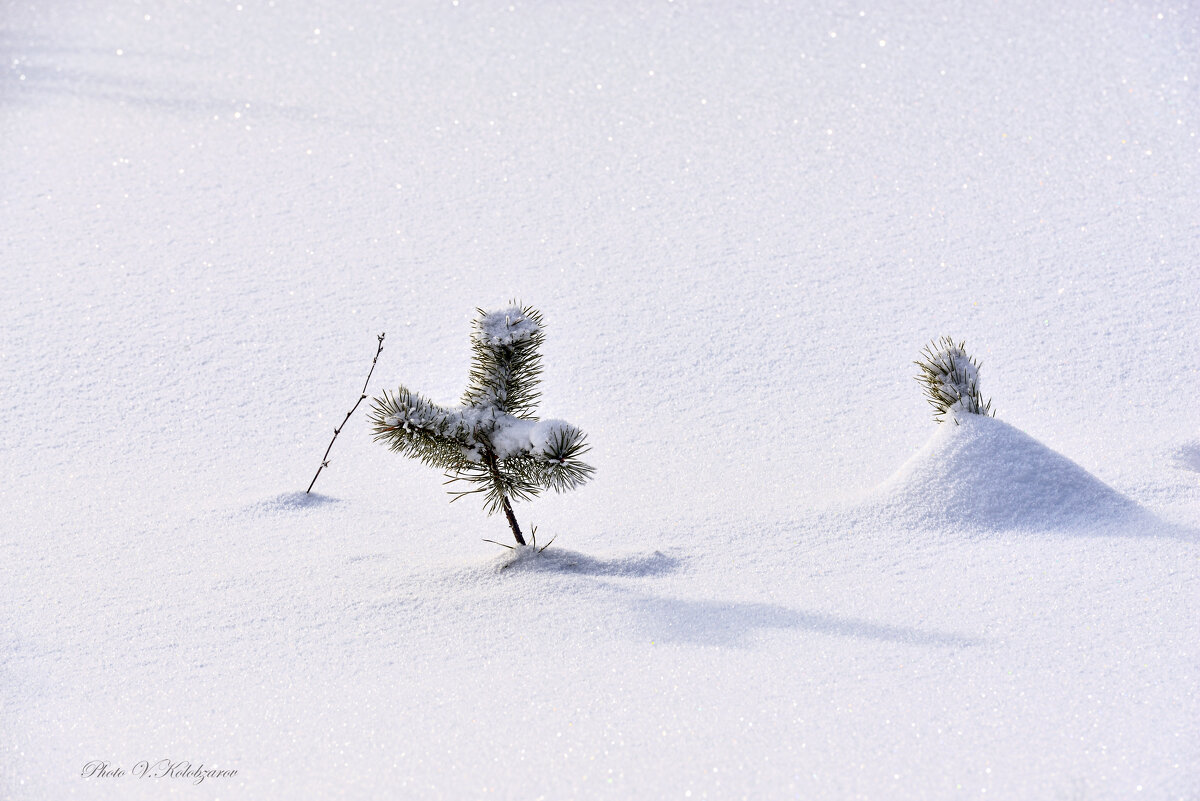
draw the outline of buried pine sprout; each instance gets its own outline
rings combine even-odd
[[[489,514],[503,511],[518,546],[527,545],[512,508],[512,502],[528,500],[549,489],[564,493],[589,481],[595,469],[579,459],[588,449],[584,432],[562,420],[540,420],[535,416],[544,330],[540,313],[533,308],[513,306],[499,311],[479,311],[471,333],[472,361],[468,385],[459,407],[445,408],[404,387],[374,399],[371,417],[375,439],[386,443],[390,449],[445,471],[449,483],[461,482],[470,488],[450,492],[458,498],[470,494],[480,495]]]
[[[939,340],[932,342],[921,351],[921,359],[915,362],[921,370],[916,378],[923,386],[927,400],[934,409],[934,419],[941,424],[949,414],[957,426],[959,414],[975,414],[994,417],[990,400],[984,401],[979,390],[979,363],[969,357],[964,348],[965,342],[955,343],[952,338],[944,336]]]

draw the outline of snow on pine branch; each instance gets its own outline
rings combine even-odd
[[[512,346],[516,343],[528,340],[541,331],[541,321],[530,314],[531,309],[522,309],[514,306],[507,309],[485,313],[480,310],[481,316],[477,323],[477,332],[480,339],[489,346]]]
[[[579,429],[564,421],[521,418],[499,412],[492,406],[444,408],[402,387],[393,395],[387,395],[376,404],[378,431],[394,441],[422,441],[455,451],[453,455],[470,462],[480,462],[483,447],[489,447],[498,460],[525,457],[553,464],[569,460],[572,443],[582,442],[584,435]]]
[[[957,415],[962,414],[992,415],[990,400],[984,401],[979,391],[979,364],[965,352],[965,342],[955,343],[952,338],[944,336],[939,340],[932,342],[922,350],[921,357],[916,363],[922,372],[916,378],[923,386],[927,400],[935,409],[934,417],[937,422],[944,422],[947,413],[958,423]]]

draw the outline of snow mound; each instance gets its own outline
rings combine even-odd
[[[683,564],[681,559],[658,550],[651,552],[630,553],[607,556],[593,556],[553,546],[540,551],[531,546],[517,547],[510,553],[502,555],[495,564],[499,570],[538,571],[561,573],[575,573],[596,576],[619,577],[645,577],[675,572]]]
[[[285,493],[277,496],[257,501],[244,507],[243,513],[251,515],[268,515],[301,511],[341,503],[340,499],[313,492],[309,493],[300,491]]]
[[[995,530],[1029,528],[1067,528],[1119,522],[1139,512],[1139,506],[1070,460],[1005,422],[981,415],[960,415],[961,425],[942,424],[935,435],[892,476],[872,493],[870,502],[913,522],[934,525],[956,524]]]

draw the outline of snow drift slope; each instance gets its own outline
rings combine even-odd
[[[918,452],[872,494],[871,501],[917,523],[953,524],[992,529],[1067,527],[1120,522],[1138,513],[1139,507],[1077,464],[1005,422],[983,415],[960,414],[960,425],[943,424]]]

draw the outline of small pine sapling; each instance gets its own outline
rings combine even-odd
[[[465,482],[473,488],[451,492],[456,498],[479,492],[489,514],[503,511],[518,546],[527,545],[510,502],[528,500],[549,489],[564,493],[589,481],[595,469],[579,460],[588,449],[584,432],[561,420],[539,420],[535,415],[544,327],[538,310],[515,306],[490,313],[478,309],[471,336],[472,362],[468,385],[458,408],[445,408],[404,387],[374,399],[370,418],[375,439],[386,443],[390,449],[445,471],[449,483]]]
[[[979,391],[979,363],[969,357],[964,348],[965,342],[955,343],[952,338],[944,336],[939,340],[932,342],[921,351],[921,359],[915,362],[921,370],[916,378],[923,386],[926,398],[935,411],[934,418],[938,423],[944,422],[947,413],[958,424],[957,414],[993,415],[990,400],[984,401]]]

